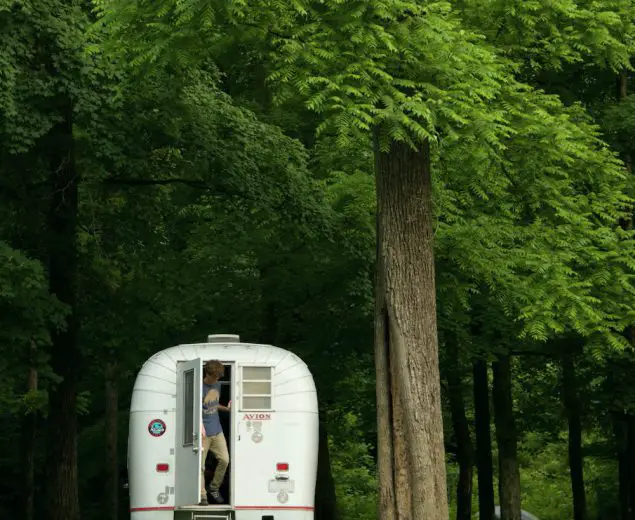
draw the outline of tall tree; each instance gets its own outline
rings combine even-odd
[[[457,460],[459,467],[459,478],[457,486],[457,520],[472,520],[472,494],[474,459],[474,450],[471,437],[468,419],[466,414],[463,390],[463,378],[460,351],[457,339],[452,338],[447,341],[446,348],[449,359],[447,372],[448,392],[453,429],[457,444]]]
[[[478,358],[473,365],[473,376],[475,419],[476,453],[479,505],[479,520],[494,520],[495,509],[493,463],[492,450],[488,367],[487,362]]]
[[[494,413],[496,428],[496,435],[499,457],[499,494],[501,505],[501,520],[521,520],[521,502],[520,471],[517,453],[517,432],[515,424],[513,405],[511,363],[509,355],[504,355],[493,363],[493,389]]]
[[[586,505],[586,496],[584,478],[582,444],[582,426],[580,404],[576,374],[575,359],[571,353],[565,353],[562,362],[562,395],[568,422],[568,449],[574,512],[574,520],[586,520],[587,516]]]
[[[379,464],[380,482],[384,485],[389,482],[392,474],[404,476],[403,481],[394,483],[394,505],[386,502],[393,489],[384,489],[380,498],[385,501],[381,511],[392,511],[396,518],[424,518],[444,514],[446,495],[444,466],[439,467],[437,460],[444,460],[437,347],[435,278],[433,251],[432,196],[429,147],[427,143],[414,150],[406,144],[393,143],[388,152],[378,151],[377,164],[378,260],[378,277],[376,285],[376,363],[378,378],[377,393],[380,445],[391,451],[390,456],[380,452]],[[412,450],[413,446],[426,446],[426,450]],[[413,265],[421,266],[413,272]]]
[[[78,271],[77,234],[79,178],[76,163],[74,136],[75,102],[81,89],[82,35],[86,20],[81,2],[52,0],[35,4],[18,3],[1,7],[0,14],[3,24],[3,54],[9,73],[3,80],[4,86],[2,129],[6,139],[4,146],[23,157],[30,153],[33,174],[24,176],[19,189],[42,182],[49,192],[42,200],[48,211],[42,223],[45,234],[30,242],[42,244],[40,249],[34,251],[48,267],[49,288],[52,295],[67,306],[68,312],[63,325],[52,330],[49,350],[51,367],[59,379],[49,390],[48,416],[50,435],[48,442],[48,515],[53,519],[78,520],[80,516],[77,477],[77,384],[80,373],[81,355],[78,340],[78,323],[76,303]]]
[[[77,170],[73,132],[73,103],[64,95],[60,108],[61,122],[53,127],[46,138],[49,156],[51,193],[47,234],[49,242],[49,285],[51,293],[70,309],[64,328],[52,332],[51,365],[54,371],[61,379],[49,394],[49,427],[51,431],[48,461],[48,497],[50,515],[53,520],[80,520],[77,466],[77,398],[82,356],[78,341],[79,323],[77,315],[78,265],[77,235],[78,219],[79,174]]]

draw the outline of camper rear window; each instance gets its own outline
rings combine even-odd
[[[193,408],[191,404],[194,400],[194,370],[189,370],[184,372],[183,385],[184,402],[187,406],[184,406],[184,427],[183,432],[184,436],[183,441],[183,446],[193,445],[194,441],[193,434],[196,428],[194,417]]]
[[[272,407],[272,367],[260,367],[253,366],[249,367],[242,367],[242,409],[247,410],[270,410]]]

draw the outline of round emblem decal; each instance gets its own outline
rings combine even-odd
[[[283,490],[282,490],[278,493],[277,498],[279,502],[279,503],[283,504],[287,502],[289,498],[289,495]]]
[[[260,432],[257,431],[253,433],[251,438],[254,443],[261,443],[264,437]]]
[[[164,421],[160,419],[154,419],[149,423],[148,428],[149,433],[154,437],[160,437],[165,433],[166,429],[166,425]]]

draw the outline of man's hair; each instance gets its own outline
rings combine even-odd
[[[224,374],[224,365],[220,361],[216,360],[212,360],[206,362],[204,366],[204,371],[205,375],[211,376],[215,376],[217,378],[221,378]]]

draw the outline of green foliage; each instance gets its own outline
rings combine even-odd
[[[48,205],[46,186],[48,135],[65,97],[74,101],[74,136],[80,173],[80,297],[81,342],[87,363],[79,399],[82,494],[97,519],[101,513],[103,460],[91,456],[103,447],[104,362],[117,359],[123,424],[134,372],[150,353],[181,341],[193,341],[215,330],[236,331],[246,340],[269,341],[294,350],[310,363],[326,410],[333,471],[342,520],[362,520],[376,517],[375,433],[372,339],[375,202],[371,129],[381,129],[380,143],[432,140],[438,300],[442,347],[451,336],[459,341],[469,421],[473,415],[467,373],[473,357],[533,349],[557,358],[563,345],[556,340],[573,331],[586,338],[581,365],[587,448],[612,449],[606,409],[632,410],[630,355],[618,331],[633,323],[633,235],[617,226],[632,208],[633,186],[615,152],[625,157],[633,148],[633,99],[607,105],[603,73],[624,68],[633,52],[632,2],[571,0],[420,2],[401,0],[312,1],[102,0],[94,3],[96,22],[86,35],[88,18],[79,2],[0,2],[0,342],[9,354],[0,365],[0,405],[3,411],[44,409],[46,393],[23,393],[31,340],[43,346],[65,310],[48,294],[44,252],[47,238],[41,231]],[[571,516],[557,362],[539,359],[515,362],[515,401],[520,432],[524,508],[547,520]],[[585,466],[591,510],[614,518],[615,464],[590,454]],[[14,453],[1,453],[7,492],[0,509],[17,493],[19,470]],[[567,103],[534,87],[572,82]],[[590,97],[603,133],[576,96]],[[18,420],[2,436],[4,446],[17,443]],[[49,378],[44,357],[38,361],[46,388]],[[449,462],[451,483],[457,468]]]
[[[604,110],[602,116],[602,124],[607,140],[623,155],[631,154],[635,147],[635,96],[631,95],[615,103],[611,103],[604,106]]]
[[[78,94],[77,81],[82,69],[81,51],[84,39],[83,33],[88,23],[80,1],[62,2],[55,0],[1,0],[0,5],[0,68],[3,72],[0,76],[0,137],[3,143],[3,153],[27,152],[38,139],[45,135],[59,119],[59,107],[65,93],[69,93],[77,100]]]
[[[598,3],[591,0],[510,0],[463,0],[456,5],[465,19],[484,33],[497,47],[524,65],[526,74],[533,74],[544,69],[560,71],[566,63],[594,64],[615,71],[630,67],[630,59],[635,49],[634,5],[628,0],[614,0]]]
[[[465,30],[443,2],[425,4],[399,1],[344,3],[336,2],[307,2],[305,8],[289,18],[279,17],[289,25],[279,29],[286,36],[273,39],[277,54],[270,80],[280,86],[279,97],[284,99],[296,91],[306,97],[308,107],[327,116],[318,131],[333,127],[342,137],[341,144],[346,145],[348,137],[368,132],[374,127],[385,129],[380,145],[385,148],[390,140],[407,141],[431,138],[442,128],[460,128],[478,120],[482,129],[488,128],[482,137],[486,141],[491,138],[500,121],[498,112],[484,109],[487,102],[495,97],[505,76],[505,71],[477,34]]]
[[[354,414],[348,412],[330,411],[328,419],[330,424],[337,425],[329,440],[332,460],[332,471],[335,480],[339,514],[343,520],[368,520],[377,517],[377,486],[374,461],[368,452],[369,446],[364,443],[359,421]]]
[[[457,153],[450,148],[440,163],[440,181],[445,189],[439,192],[439,226],[437,234],[442,261],[439,266],[444,271],[457,267],[450,280],[467,277],[465,289],[475,290],[486,283],[509,315],[522,319],[524,335],[541,340],[570,328],[585,335],[620,329],[631,320],[633,239],[631,233],[622,232],[617,225],[631,201],[624,193],[631,182],[612,152],[598,139],[598,131],[580,107],[563,108],[556,98],[523,90],[510,92],[506,104],[513,133],[505,143],[506,148],[501,163],[489,166],[491,182],[482,185],[470,180],[475,176],[461,146]],[[615,298],[599,299],[598,294],[616,294]],[[549,142],[550,146],[544,150],[540,144]],[[479,162],[473,168],[483,167]]]
[[[568,476],[567,447],[566,432],[562,432],[556,439],[547,439],[539,434],[528,434],[519,447],[522,459],[521,476],[523,494],[522,498],[523,508],[542,519],[555,520],[572,517],[571,486]],[[585,460],[584,470],[588,504],[588,513],[590,518],[613,518],[619,514],[616,505],[616,496],[615,475],[617,471],[616,463],[608,458],[588,456]],[[594,438],[590,434],[585,440],[590,442]]]
[[[49,327],[60,327],[65,308],[54,298],[49,295],[47,279],[40,263],[27,257],[24,253],[13,249],[0,240],[0,343],[3,355],[0,361],[0,373],[4,374],[0,384],[0,411],[22,412],[34,409],[41,409],[45,403],[45,395],[39,392],[26,393],[26,386],[21,386],[22,376],[14,370],[16,361],[24,363],[29,360],[31,343],[41,346],[46,345],[49,340]],[[41,354],[32,362],[37,365],[45,363],[45,359]]]

